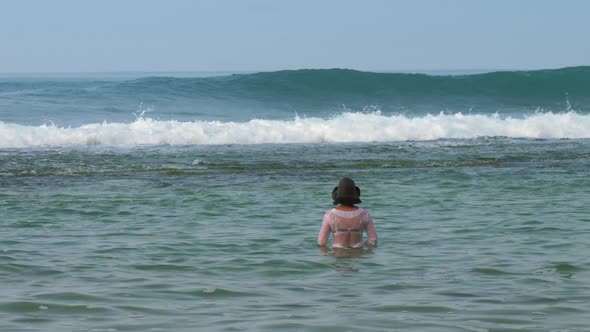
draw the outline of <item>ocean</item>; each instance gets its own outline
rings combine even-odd
[[[253,73],[52,74],[0,74],[0,331],[476,331],[590,331],[590,66],[561,69],[450,74],[378,73],[339,69],[303,70]],[[317,247],[316,241],[324,212],[332,207],[331,192],[342,176],[351,176],[362,190],[362,204],[372,215],[379,238],[378,247],[352,251]]]

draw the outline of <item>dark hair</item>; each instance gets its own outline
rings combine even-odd
[[[336,204],[348,205],[351,206],[362,202],[360,198],[359,198],[361,193],[359,187],[356,186],[354,181],[347,177],[343,177],[339,182],[338,186],[333,189],[332,193],[333,203]]]

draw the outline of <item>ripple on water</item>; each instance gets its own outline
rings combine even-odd
[[[47,314],[55,315],[86,314],[91,315],[93,314],[102,315],[112,312],[109,308],[91,305],[73,304],[72,305],[52,302],[30,301],[17,301],[13,302],[8,302],[0,303],[0,312],[4,312],[13,314],[26,313],[31,313],[43,311]]]
[[[18,260],[14,257],[9,255],[0,255],[0,262],[6,262],[10,261],[10,262]]]
[[[110,302],[109,298],[99,296],[81,293],[75,292],[59,292],[57,293],[48,293],[38,294],[34,296],[36,299],[41,300],[59,301],[80,302],[96,303],[99,302]]]
[[[575,272],[584,270],[582,268],[567,262],[560,262],[562,263],[557,263],[549,266],[546,268],[553,269],[558,272]]]
[[[309,275],[312,271],[319,272],[324,271],[329,268],[329,264],[310,260],[278,259],[269,259],[250,264],[250,268],[257,270],[259,274],[271,277],[276,276],[276,277],[283,276],[286,274],[293,275]]]
[[[376,286],[376,290],[381,291],[394,291],[410,289],[419,289],[428,288],[425,286],[417,285],[413,284],[401,283],[395,283],[391,284],[387,284],[377,287]]]
[[[186,313],[174,309],[156,308],[148,306],[126,305],[120,305],[115,307],[120,310],[128,312],[135,314],[141,313],[147,315],[168,316],[172,316],[183,315]]]
[[[477,298],[481,296],[480,294],[476,294],[464,292],[456,291],[441,291],[443,292],[438,292],[437,294],[449,297],[456,298]]]
[[[516,273],[507,271],[495,268],[472,268],[471,272],[480,274],[484,275],[495,276],[510,275],[514,275],[518,273]]]
[[[132,266],[136,269],[142,271],[162,271],[166,272],[175,271],[190,271],[195,270],[197,269],[193,266],[182,265],[174,264],[140,264]]]
[[[585,269],[579,266],[573,265],[575,264],[564,262],[559,263],[555,263],[539,268],[534,272],[537,274],[555,274],[567,277],[573,277],[577,273],[584,271]]]
[[[444,313],[453,312],[455,309],[445,306],[421,305],[379,305],[372,308],[378,312],[400,312],[423,313]]]
[[[0,271],[4,271],[8,272],[15,273],[22,275],[47,276],[52,276],[59,275],[64,273],[63,271],[52,268],[41,266],[35,265],[21,264],[13,263],[4,264],[0,265]]]
[[[46,324],[55,321],[54,319],[47,317],[26,316],[24,317],[19,317],[12,320],[12,321],[16,323],[29,324]]]
[[[261,294],[249,292],[233,290],[225,288],[211,287],[199,290],[190,292],[193,296],[199,297],[210,298],[226,298],[243,297],[254,296],[258,296]]]

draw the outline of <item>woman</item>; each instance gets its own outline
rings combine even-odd
[[[360,196],[360,190],[355,184],[353,180],[347,177],[343,177],[339,182],[338,186],[333,189],[332,196],[334,204],[338,204],[338,206],[326,212],[324,216],[317,242],[319,246],[325,246],[330,233],[333,233],[332,248],[361,248],[366,244],[373,246],[377,244],[377,234],[371,217],[368,211],[354,205],[361,203]],[[367,231],[368,240],[363,240],[363,232]]]

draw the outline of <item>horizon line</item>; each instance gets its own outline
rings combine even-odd
[[[455,72],[477,72],[482,73],[504,71],[525,71],[548,70],[555,70],[580,67],[590,67],[590,65],[571,65],[571,66],[528,68],[507,67],[501,68],[443,68],[401,69],[359,69],[343,67],[303,67],[295,69],[291,68],[283,69],[225,70],[213,70],[209,69],[205,70],[144,70],[83,71],[0,71],[0,75],[66,75],[99,74],[122,75],[129,74],[160,74],[164,73],[171,74],[241,74],[306,70],[332,70],[336,69],[343,70],[350,70],[363,72],[386,73],[423,73],[446,72],[450,73]]]

